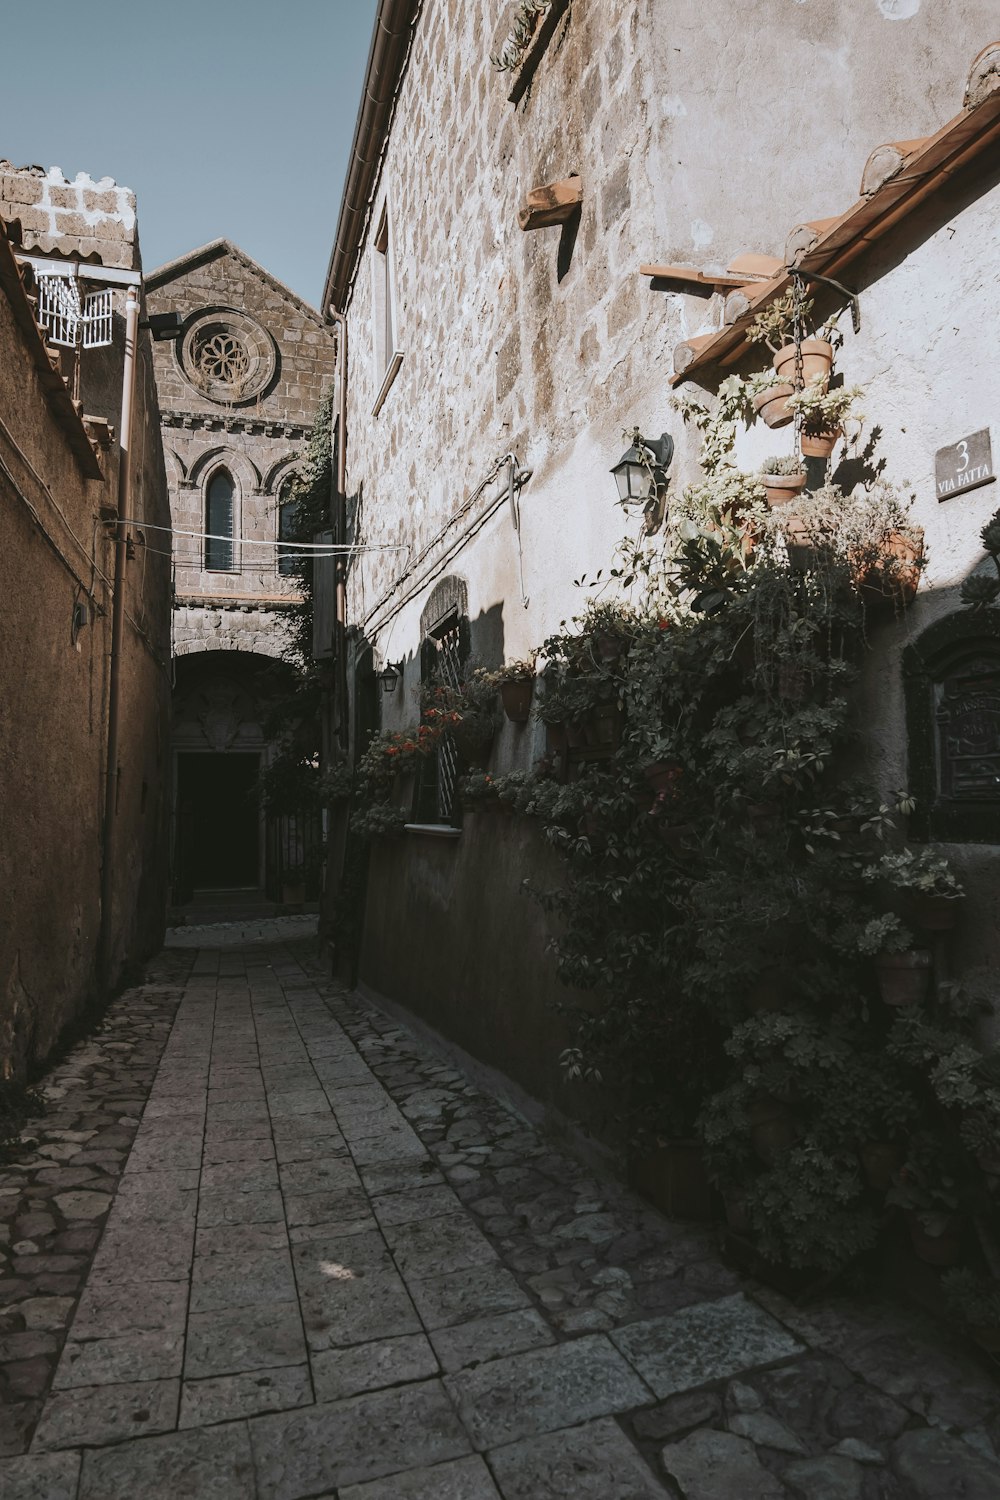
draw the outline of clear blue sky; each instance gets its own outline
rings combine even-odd
[[[111,176],[137,192],[142,260],[147,271],[213,238],[227,236],[313,305],[317,304],[333,238],[374,17],[375,0],[48,0],[47,5],[3,5],[3,84],[0,93],[0,155],[18,164],[58,165],[70,179],[79,171]]]

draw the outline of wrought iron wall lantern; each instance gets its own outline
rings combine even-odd
[[[405,661],[401,661],[395,664],[387,663],[378,676],[384,694],[391,694],[395,692],[398,684],[403,678],[405,666]]]
[[[657,439],[644,438],[637,428],[625,435],[633,440],[631,445],[610,472],[615,476],[620,504],[625,507],[642,505],[644,513],[644,528],[648,534],[657,530],[665,515],[666,505],[667,473],[674,453],[674,443],[670,434],[664,433]]]

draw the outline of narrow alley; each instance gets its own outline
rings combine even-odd
[[[833,1500],[984,1500],[997,1494],[1000,1390],[969,1354],[907,1312],[835,1298],[805,1310],[739,1278],[718,1259],[711,1230],[669,1223],[627,1191],[596,1175],[480,1087],[445,1055],[324,975],[308,918],[178,931],[142,986],[116,1000],[101,1030],[73,1050],[47,1079],[48,1114],[31,1124],[34,1148],[0,1170],[0,1221],[12,1261],[0,1341],[5,1400],[3,1500],[290,1500],[337,1496],[344,1500],[647,1500],[656,1497]]]

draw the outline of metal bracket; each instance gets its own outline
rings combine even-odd
[[[855,334],[860,333],[861,325],[860,307],[858,294],[845,287],[840,283],[833,279],[814,271],[806,271],[794,266],[786,266],[785,270],[787,274],[802,281],[818,281],[836,290],[848,299],[851,309],[853,330]]]

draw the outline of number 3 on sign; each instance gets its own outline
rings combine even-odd
[[[957,464],[956,468],[958,473],[962,473],[968,466],[969,461],[968,444],[968,440],[963,440],[955,446],[961,458],[961,462]]]

